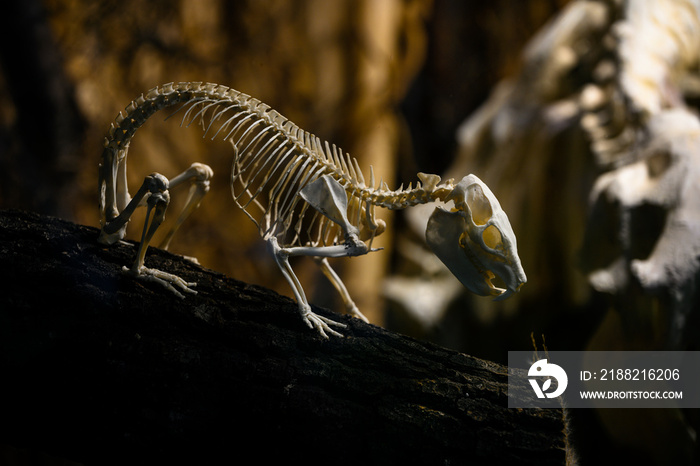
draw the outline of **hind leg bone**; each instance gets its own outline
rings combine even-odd
[[[196,283],[187,282],[181,278],[175,275],[155,269],[151,269],[144,266],[145,253],[154,234],[164,219],[166,210],[169,203],[169,195],[167,190],[162,193],[156,193],[151,195],[147,201],[147,212],[139,248],[135,262],[130,269],[125,267],[123,269],[135,275],[142,280],[155,282],[161,284],[179,297],[184,298],[183,294],[174,287],[177,287],[184,292],[195,294],[197,293],[189,287],[196,287]],[[153,210],[153,217],[151,220],[151,213]]]
[[[136,208],[145,204],[147,209],[141,239],[135,261],[130,268],[124,267],[126,271],[143,280],[159,283],[181,298],[185,298],[182,293],[197,293],[192,289],[197,283],[190,283],[175,275],[159,270],[147,268],[143,265],[146,253],[155,233],[165,218],[165,212],[170,202],[170,194],[168,190],[171,184],[177,185],[187,180],[193,183],[190,193],[190,198],[169,236],[173,234],[184,220],[197,206],[204,195],[208,190],[209,179],[211,175],[211,169],[205,165],[197,164],[174,179],[175,183],[169,182],[167,178],[157,172],[146,177],[138,191],[118,216],[106,222],[100,233],[99,242],[106,244],[112,244],[122,238],[124,231]]]
[[[210,180],[213,176],[213,171],[209,166],[199,163],[193,163],[190,168],[169,181],[169,191],[188,181],[190,184],[190,190],[186,203],[172,228],[168,232],[160,245],[161,248],[167,250],[172,238],[182,224],[198,207],[203,197],[208,193],[210,186]]]

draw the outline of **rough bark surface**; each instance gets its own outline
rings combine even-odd
[[[239,282],[161,250],[151,249],[146,264],[178,274],[197,283],[198,294],[181,300],[157,284],[142,283],[120,270],[133,261],[134,243],[121,243],[107,249],[96,242],[97,229],[21,211],[0,211],[0,371],[4,395],[0,399],[0,444],[42,452],[86,464],[207,464],[296,460],[313,464],[563,464],[565,460],[564,426],[560,410],[516,410],[507,408],[507,368],[319,309],[315,311],[348,323],[344,338],[323,339],[302,324],[294,302],[267,289]]]

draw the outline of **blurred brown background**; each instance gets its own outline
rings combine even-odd
[[[0,80],[0,206],[27,209],[97,226],[96,172],[102,141],[111,121],[132,99],[156,85],[175,81],[208,81],[227,85],[259,98],[305,129],[351,153],[366,171],[369,165],[391,186],[414,181],[417,171],[442,173],[456,156],[456,126],[486,99],[496,81],[516,71],[523,43],[560,8],[564,1],[359,0],[179,1],[28,1],[7,2],[2,42],[2,72]],[[288,289],[250,222],[232,204],[227,184],[232,152],[225,142],[203,140],[197,128],[179,129],[176,119],[164,123],[165,114],[157,116],[138,132],[130,151],[129,172],[132,193],[152,170],[172,177],[197,160],[211,165],[216,172],[211,193],[172,243],[171,251],[197,257],[203,265],[248,282],[265,285],[289,295]],[[380,287],[391,261],[397,229],[391,228],[378,242],[386,251],[336,263],[360,308],[376,323],[383,324],[385,307]],[[337,307],[334,295],[326,296],[326,283],[311,292],[319,278],[315,269],[298,263],[297,268],[315,303]],[[128,236],[137,240],[142,225],[138,218],[131,222]],[[393,213],[381,213],[391,226]]]

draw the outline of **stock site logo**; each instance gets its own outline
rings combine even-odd
[[[540,359],[531,366],[528,372],[528,377],[548,377],[540,387],[537,380],[532,378],[528,379],[538,398],[554,398],[560,396],[566,389],[568,382],[568,378],[566,373],[559,365],[548,363],[546,359]],[[557,389],[550,393],[546,393],[552,384],[552,377],[557,381]]]

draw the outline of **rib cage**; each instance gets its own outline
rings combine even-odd
[[[231,172],[231,191],[235,202],[256,225],[262,237],[277,236],[282,244],[299,244],[304,237],[311,244],[326,244],[334,242],[338,233],[335,229],[329,229],[326,217],[316,216],[310,225],[305,225],[306,204],[299,205],[300,199],[297,195],[302,188],[324,174],[332,174],[337,179],[349,182],[349,178],[342,168],[337,149],[323,146],[318,138],[298,127],[265,104],[247,96],[242,96],[246,104],[240,105],[215,97],[196,98],[183,105],[184,113],[181,124],[188,126],[194,123],[202,124],[206,136],[213,133],[212,140],[222,133],[224,139],[230,141],[234,149],[234,155]],[[348,156],[343,156],[344,161],[348,161]],[[290,229],[293,220],[296,224]]]
[[[367,185],[356,160],[338,148],[301,129],[269,106],[248,95],[221,85],[206,83],[170,83],[153,89],[133,101],[115,120],[106,139],[100,174],[100,206],[103,224],[117,215],[124,206],[117,206],[118,192],[105,193],[107,185],[120,189],[114,181],[121,176],[125,180],[125,166],[129,143],[135,132],[151,116],[160,110],[179,105],[178,109],[167,118],[180,114],[181,126],[202,125],[205,137],[213,139],[220,137],[232,143],[234,154],[231,173],[231,190],[235,202],[257,226],[262,238],[276,237],[281,246],[308,245],[329,245],[342,241],[342,230],[332,221],[314,209],[308,214],[309,206],[298,194],[303,187],[324,175],[330,175],[344,187],[348,198],[348,220],[366,236],[369,223],[374,223],[374,206],[399,209],[434,200],[452,189],[451,180],[438,186],[439,176],[418,174],[425,186],[418,182],[414,188],[391,190],[381,180],[376,187],[372,168]],[[105,177],[111,177],[113,182],[106,184]]]
[[[349,193],[349,220],[359,227],[366,208],[372,204],[360,200],[373,198],[371,189],[365,186],[363,176],[355,159],[300,128],[264,103],[241,92],[215,84],[189,83],[170,83],[153,89],[132,102],[115,120],[105,141],[104,168],[106,174],[101,170],[100,190],[105,190],[105,176],[117,177],[117,164],[125,164],[129,143],[135,132],[148,118],[160,110],[180,104],[179,109],[167,118],[182,112],[181,125],[202,124],[205,136],[214,139],[220,137],[231,142],[234,149],[231,177],[231,190],[235,201],[256,225],[264,238],[276,236],[281,245],[301,244],[322,245],[335,243],[341,233],[335,224],[315,211],[312,218],[305,218],[308,205],[300,201],[299,192],[304,186],[325,174],[331,174]],[[104,216],[106,198],[102,193],[100,206]],[[116,158],[117,163],[109,163]]]

